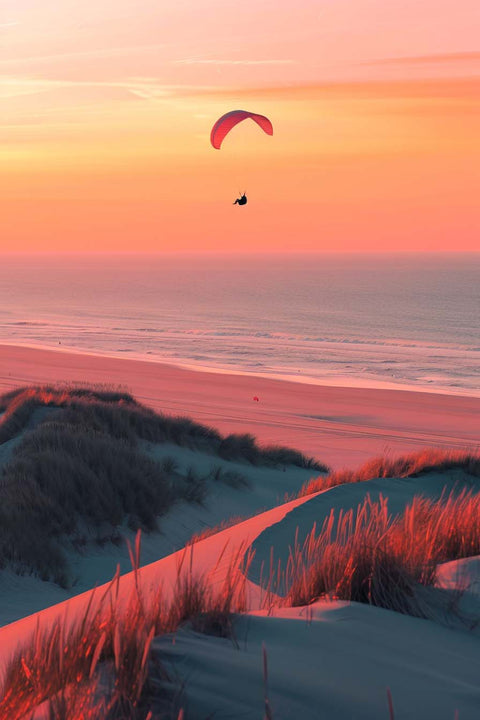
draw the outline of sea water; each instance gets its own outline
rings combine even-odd
[[[201,256],[197,255],[97,255],[7,255],[0,257],[0,343],[52,347],[108,355],[141,358],[200,368],[283,377],[305,382],[322,382],[334,385],[401,387],[480,396],[480,254],[310,255]]]

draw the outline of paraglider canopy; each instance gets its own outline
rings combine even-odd
[[[222,142],[231,129],[240,122],[249,118],[253,120],[269,135],[273,135],[273,127],[271,121],[266,117],[262,115],[242,110],[235,110],[227,113],[220,117],[213,126],[210,137],[212,146],[216,149],[220,149]]]

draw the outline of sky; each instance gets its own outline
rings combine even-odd
[[[476,0],[247,0],[237,4],[218,0],[61,0],[1,0],[0,17],[0,251],[45,252],[69,251],[174,252],[338,252],[471,251],[480,248],[480,3]],[[219,151],[210,147],[210,129],[218,117],[235,108],[268,115],[275,129],[271,138],[249,120],[232,130]],[[240,192],[247,191],[248,204],[242,208],[231,203]]]

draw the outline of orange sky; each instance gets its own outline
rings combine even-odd
[[[0,251],[112,250],[127,251],[243,250],[316,251],[476,250],[479,246],[480,127],[480,5],[477,0],[398,0],[249,1],[233,4],[214,0],[156,1],[94,0],[1,0],[0,27]],[[210,128],[219,115],[237,107],[269,115],[275,132],[270,138],[249,120],[233,130],[218,152],[209,145]],[[245,189],[250,200],[246,207],[231,206],[234,197]]]

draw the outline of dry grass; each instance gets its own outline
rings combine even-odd
[[[303,486],[299,496],[307,495],[333,487],[341,484],[362,482],[378,478],[399,478],[416,476],[428,472],[440,472],[458,468],[475,477],[480,477],[480,455],[476,453],[463,451],[429,448],[422,451],[401,456],[396,458],[378,457],[368,461],[356,470],[345,470],[335,471],[326,476],[320,476],[312,479]]]
[[[183,446],[207,451],[229,460],[237,460],[270,467],[290,465],[324,471],[328,471],[325,466],[295,450],[280,446],[260,447],[251,434],[232,434],[224,437],[216,430],[185,417],[168,416],[154,411],[136,401],[130,393],[107,386],[57,385],[20,388],[0,396],[0,411],[4,413],[0,420],[0,444],[12,438],[26,428],[35,410],[40,407],[55,407],[63,409],[62,422],[92,429],[107,434],[112,437],[134,443],[139,439],[157,443],[170,442]]]
[[[92,612],[92,604],[87,609],[80,623],[67,629],[63,622],[58,622],[48,629],[37,627],[32,637],[11,660],[7,667],[4,679],[2,697],[0,703],[0,717],[15,720],[25,717],[51,697],[53,705],[58,704],[59,710],[67,701],[77,703],[73,689],[76,684],[83,685],[95,671],[99,658],[98,648],[104,641],[105,635],[110,629],[106,620],[102,619],[99,612]],[[61,697],[56,698],[59,693],[64,693]]]
[[[65,587],[70,585],[70,573],[63,547],[68,539],[77,549],[91,539],[116,541],[119,527],[127,525],[131,530],[155,531],[159,519],[177,502],[202,503],[206,497],[208,480],[218,481],[235,488],[247,488],[248,479],[237,471],[216,467],[209,476],[200,475],[191,467],[185,475],[180,474],[171,458],[158,462],[144,452],[144,442],[161,443],[171,442],[180,446],[202,450],[221,457],[270,466],[286,462],[308,466],[313,462],[292,450],[284,448],[260,448],[251,436],[230,435],[224,438],[215,430],[185,418],[167,417],[141,405],[128,393],[103,386],[96,388],[69,386],[45,386],[15,390],[0,397],[0,444],[19,436],[9,461],[0,469],[0,568],[8,566],[17,573],[33,572],[44,580],[52,580]]]
[[[135,582],[129,598],[123,599],[120,592],[120,579],[118,573],[101,598],[92,593],[89,605],[80,622],[74,625],[59,621],[49,628],[37,628],[33,635],[14,655],[6,668],[0,700],[0,717],[10,720],[23,720],[38,715],[49,720],[99,720],[103,719],[146,720],[153,717],[150,705],[169,703],[168,697],[158,697],[158,682],[153,689],[149,683],[149,672],[155,664],[155,675],[166,675],[161,666],[161,660],[151,655],[151,643],[155,636],[174,632],[184,623],[190,623],[198,631],[232,638],[232,613],[246,610],[246,574],[250,560],[245,547],[240,547],[229,565],[225,581],[216,586],[210,573],[198,577],[192,572],[194,548],[186,549],[178,565],[176,582],[171,599],[167,601],[161,587],[154,593],[146,595],[142,592],[139,574],[140,552],[140,534],[138,534],[135,552],[131,551]]]
[[[225,637],[233,637],[232,614],[247,610],[246,579],[251,557],[242,546],[233,558],[222,583],[215,585],[216,566],[206,576],[193,573],[194,545],[186,549],[179,562],[175,587],[169,600],[160,585],[156,593],[143,594],[140,581],[140,538],[138,534],[136,547],[131,552],[135,583],[129,598],[121,597],[119,575],[115,577],[103,597],[93,594],[82,619],[75,625],[59,622],[48,628],[38,627],[32,637],[15,653],[7,667],[0,697],[0,719],[29,720],[36,716],[56,720],[153,720],[155,708],[168,706],[172,697],[163,694],[162,683],[152,683],[151,676],[166,677],[160,658],[151,652],[152,640],[158,635],[174,632],[185,623],[191,623],[195,629]],[[275,569],[271,574],[269,590],[285,590],[284,597],[273,601],[285,605],[304,605],[325,597],[363,602],[419,617],[429,617],[429,608],[417,591],[418,586],[434,584],[437,563],[480,554],[480,496],[464,489],[435,501],[416,496],[402,515],[391,518],[385,498],[373,503],[368,497],[357,510],[330,516],[318,532],[315,527],[302,545],[296,541],[284,572]],[[423,472],[460,467],[474,476],[480,476],[478,456],[461,453],[441,453],[436,450],[393,460],[373,460],[346,480],[347,473],[336,473],[329,477],[346,482],[357,482],[375,477],[408,476]],[[267,688],[265,698],[265,717],[272,717]],[[266,592],[265,605],[272,603],[273,592]]]
[[[415,591],[418,585],[432,585],[435,581],[437,565],[442,562],[480,554],[480,496],[470,491],[464,490],[434,501],[416,496],[403,513],[393,519],[389,514],[387,500],[372,502],[368,496],[356,511],[341,512],[336,519],[333,512],[317,534],[315,526],[301,547],[296,541],[281,581],[286,591],[285,604],[290,605],[305,605],[325,596],[371,604],[414,616],[427,617],[429,613]]]
[[[131,552],[134,575],[133,590],[128,598],[122,597],[118,573],[102,598],[94,595],[80,622],[74,626],[60,622],[47,629],[38,628],[31,639],[14,655],[7,668],[0,705],[0,717],[15,720],[33,717],[39,706],[47,713],[41,716],[50,720],[146,720],[161,717],[155,710],[159,707],[171,707],[171,696],[157,678],[169,679],[157,654],[151,652],[152,641],[155,636],[174,632],[185,623],[191,623],[195,630],[233,638],[232,614],[247,611],[247,573],[251,559],[246,546],[238,548],[221,582],[215,582],[217,570],[223,564],[226,547],[209,574],[194,575],[195,546],[186,548],[178,563],[175,587],[169,600],[160,585],[155,593],[144,594],[141,588],[140,557],[140,534],[135,547]],[[306,605],[324,596],[366,603],[419,617],[429,617],[429,608],[417,593],[418,586],[434,584],[436,567],[439,562],[480,554],[480,496],[464,490],[434,501],[416,496],[402,515],[391,518],[385,498],[374,503],[367,497],[357,510],[330,516],[317,534],[315,526],[303,545],[296,542],[284,573],[278,573],[275,584],[287,586],[286,595],[273,600],[278,605]],[[266,684],[265,691],[265,717],[273,717]],[[265,605],[271,604],[273,594],[265,594]],[[268,678],[264,653],[265,683]]]

